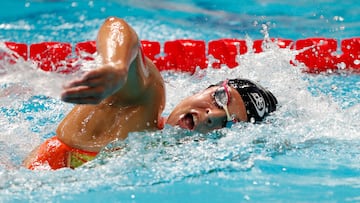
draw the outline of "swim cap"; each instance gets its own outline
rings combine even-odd
[[[229,79],[227,84],[237,90],[244,102],[246,110],[248,121],[254,123],[258,121],[262,121],[265,116],[272,112],[276,110],[277,100],[273,94],[258,84],[250,80],[246,79],[237,78],[235,79]],[[221,85],[224,82],[222,81],[218,83],[215,85],[217,86]],[[209,87],[215,86],[214,84]]]
[[[248,121],[254,123],[258,121],[262,121],[267,114],[276,110],[277,100],[273,94],[258,84],[252,81],[245,79],[235,78],[237,79],[232,79],[228,80],[228,85],[236,89],[242,98],[244,102],[247,113]]]

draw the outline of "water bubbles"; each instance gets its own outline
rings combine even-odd
[[[346,63],[345,62],[341,62],[337,64],[338,69],[341,70],[345,70],[346,68]]]
[[[78,3],[76,2],[72,2],[71,5],[71,7],[77,7],[78,5]]]
[[[85,21],[86,20],[86,16],[85,15],[81,15],[78,17],[79,21]]]
[[[269,23],[265,23],[267,24],[262,24],[262,28],[261,32],[264,36],[264,39],[269,39]]]
[[[331,89],[333,90],[337,90],[339,88],[335,85],[331,85]]]
[[[344,18],[341,16],[334,16],[333,19],[335,21],[340,21],[340,22],[344,21]]]
[[[94,6],[94,1],[89,1],[88,4],[89,7],[93,8]]]

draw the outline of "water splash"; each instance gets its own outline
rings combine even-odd
[[[4,97],[38,95],[43,95],[58,99],[63,89],[64,85],[74,79],[79,77],[86,72],[95,68],[99,65],[100,61],[99,56],[95,54],[90,56],[96,59],[92,61],[82,60],[81,59],[74,62],[70,65],[78,67],[78,70],[68,74],[64,74],[60,71],[67,68],[65,67],[58,67],[58,71],[42,71],[33,60],[26,61],[21,57],[7,48],[4,43],[0,43],[0,52],[5,56],[0,62],[0,82],[3,88],[1,93],[0,91],[0,96]]]
[[[183,98],[201,90],[216,82],[227,78],[242,77],[257,81],[274,93],[279,102],[278,110],[268,116],[262,124],[237,123],[230,129],[221,129],[205,135],[166,126],[163,131],[131,133],[126,140],[113,142],[100,155],[97,159],[76,170],[65,169],[53,172],[36,172],[28,171],[20,167],[21,161],[29,151],[42,141],[45,137],[52,136],[57,124],[71,107],[59,101],[56,96],[61,86],[46,88],[45,84],[53,77],[61,83],[68,79],[41,72],[27,62],[19,63],[5,67],[2,77],[2,116],[0,120],[3,134],[0,135],[0,146],[3,150],[0,154],[4,163],[0,163],[0,194],[12,194],[20,198],[24,196],[32,198],[49,198],[66,194],[74,194],[94,190],[122,190],[129,187],[145,187],[199,178],[213,174],[221,174],[222,178],[233,179],[235,174],[241,174],[251,171],[258,161],[269,161],[287,153],[299,150],[309,156],[317,153],[314,147],[328,145],[330,140],[347,140],[354,141],[360,138],[359,132],[360,126],[356,121],[360,114],[358,102],[344,109],[332,96],[320,91],[309,91],[313,80],[330,78],[333,76],[313,76],[303,74],[301,65],[296,67],[290,64],[296,53],[288,49],[283,49],[267,44],[264,52],[259,54],[249,53],[236,57],[240,65],[232,70],[226,67],[219,69],[210,68],[199,70],[193,75],[182,73],[162,72],[166,86],[167,102],[164,115],[168,115],[173,107]],[[348,153],[345,144],[336,150]],[[358,167],[356,163],[340,163],[354,167]],[[39,92],[48,94],[48,96],[36,96]],[[110,152],[112,148],[121,148],[122,150]],[[358,156],[352,155],[355,160],[360,160]]]

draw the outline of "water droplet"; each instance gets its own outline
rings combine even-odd
[[[244,197],[245,200],[250,200],[250,196],[246,195]]]
[[[341,62],[337,64],[338,69],[342,70],[346,68],[346,64],[343,62]]]
[[[250,120],[251,123],[255,123],[255,118],[253,117],[251,117]]]
[[[78,6],[77,2],[72,2],[71,5],[71,7],[77,7]]]
[[[88,7],[94,7],[94,2],[93,1],[89,1],[88,5],[90,6]]]

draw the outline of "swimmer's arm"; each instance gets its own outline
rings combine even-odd
[[[133,66],[140,66],[144,69],[144,65],[138,59],[135,64],[134,62],[137,56],[139,56],[139,48],[140,44],[136,33],[124,20],[117,18],[108,18],[100,28],[97,39],[97,50],[103,61],[103,65],[97,69],[88,72],[82,76],[79,80],[75,80],[66,85],[62,94],[62,101],[80,104],[95,104],[99,103],[106,98],[122,89],[128,80],[132,80],[139,81],[144,80],[144,74],[142,73],[144,70],[134,70],[135,74],[129,74],[129,69]],[[136,88],[132,87],[132,92],[141,91]],[[141,63],[141,65],[136,65],[136,63]],[[140,84],[139,86],[140,90],[142,88]],[[132,78],[127,77],[131,75]],[[136,69],[135,67],[131,69]]]

